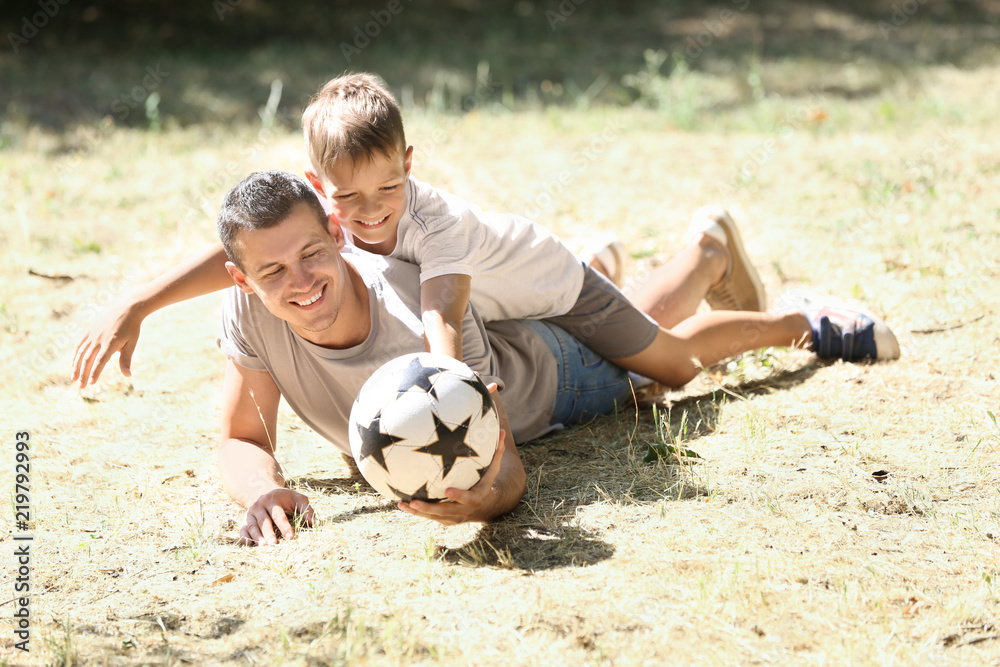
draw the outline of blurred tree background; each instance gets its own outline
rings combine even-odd
[[[489,103],[510,108],[640,104],[655,106],[665,97],[661,85],[674,72],[732,80],[727,93],[697,89],[696,111],[751,103],[764,94],[869,96],[906,78],[914,67],[945,63],[967,69],[995,60],[1000,31],[1000,4],[995,0],[850,0],[843,2],[760,0],[621,0],[613,3],[596,0],[377,0],[373,2],[303,0],[290,4],[253,0],[24,0],[0,6],[0,113],[5,122],[57,130],[109,118],[117,125],[142,127],[255,121],[279,79],[282,91],[272,118],[294,127],[304,104],[321,83],[346,70],[374,71],[386,79],[406,106],[458,112]]]

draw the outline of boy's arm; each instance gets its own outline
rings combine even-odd
[[[222,393],[222,413],[218,465],[221,481],[228,494],[247,509],[245,522],[240,531],[244,544],[274,544],[276,528],[285,539],[292,539],[294,531],[286,513],[298,514],[306,525],[313,524],[314,514],[306,496],[287,488],[279,465],[274,456],[276,424],[280,393],[269,373],[242,368],[230,359],[227,364]]]
[[[399,508],[412,514],[447,525],[452,525],[469,521],[487,521],[511,510],[520,502],[526,487],[526,474],[516,446],[514,442],[506,413],[494,383],[489,386],[500,418],[501,439],[493,461],[486,473],[478,483],[469,490],[447,489],[446,496],[451,502],[430,503],[418,500],[399,504]]]
[[[225,267],[227,257],[221,244],[215,244],[151,281],[131,291],[99,316],[78,344],[74,353],[72,381],[78,381],[81,388],[97,381],[105,365],[116,352],[120,352],[119,365],[123,375],[130,377],[130,361],[137,342],[142,321],[150,314],[166,306],[229,287],[233,282]]]
[[[462,361],[462,328],[464,316],[469,302],[471,287],[471,277],[463,274],[447,274],[428,279],[421,284],[421,309],[425,340],[425,347],[428,351],[446,355]]]

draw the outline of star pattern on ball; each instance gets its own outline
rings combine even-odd
[[[439,419],[438,414],[433,414],[437,439],[436,441],[417,449],[416,451],[440,457],[442,466],[442,477],[446,477],[458,458],[468,458],[479,455],[476,451],[467,445],[465,441],[471,418],[467,418],[464,422],[453,429]]]
[[[422,364],[419,358],[414,358],[406,368],[402,370],[400,384],[397,389],[397,393],[402,393],[411,388],[416,387],[422,389],[436,399],[438,398],[433,386],[432,377],[440,372],[440,369],[432,367],[427,367]]]
[[[381,411],[379,411],[367,427],[359,423],[358,430],[361,440],[360,461],[373,456],[377,462],[388,474],[388,468],[386,464],[384,450],[404,438],[390,435],[381,431],[380,425]]]
[[[462,382],[476,390],[483,400],[482,415],[484,417],[488,414],[490,410],[494,408],[494,403],[490,392],[483,381],[477,377],[475,378],[463,378]]]
[[[426,482],[412,494],[405,493],[400,490],[393,487],[387,483],[388,488],[399,498],[401,502],[409,502],[413,500],[421,500],[427,502],[438,502],[438,499],[430,498],[428,496],[428,491],[427,484]]]

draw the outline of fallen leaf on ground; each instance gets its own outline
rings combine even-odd
[[[218,584],[224,583],[228,583],[234,579],[235,575],[230,573],[219,578],[210,584],[210,586],[214,586]]]

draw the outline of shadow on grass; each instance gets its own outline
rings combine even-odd
[[[439,556],[452,563],[473,566],[488,566],[531,571],[592,565],[614,556],[615,549],[596,531],[582,528],[574,522],[580,508],[599,503],[609,504],[613,513],[615,506],[650,505],[703,498],[711,494],[698,473],[698,459],[691,457],[645,460],[650,445],[674,443],[681,452],[695,445],[697,440],[715,430],[721,410],[727,402],[798,385],[812,376],[821,365],[814,362],[799,369],[775,372],[766,378],[673,401],[657,401],[657,414],[663,423],[659,427],[640,403],[639,415],[629,410],[597,418],[587,423],[560,431],[523,446],[520,450],[529,477],[524,501],[513,513],[487,524],[471,542],[457,549],[439,549]]]
[[[373,491],[373,489],[360,474],[356,476],[337,478],[321,478],[301,477],[290,480],[289,487],[297,490],[302,489],[317,491],[328,495],[337,493],[354,495],[362,491]]]
[[[546,527],[534,522],[526,524],[517,520],[522,511],[517,511],[513,517],[499,519],[484,525],[475,538],[470,542],[457,549],[438,547],[437,555],[447,562],[476,567],[487,566],[530,571],[536,571],[568,567],[579,567],[592,565],[612,557],[615,551],[612,545],[600,539],[597,533],[566,524]]]
[[[339,478],[320,478],[304,477],[291,479],[288,487],[301,491],[319,493],[325,495],[377,495],[377,491],[372,487],[368,483],[359,472],[355,475]],[[346,522],[358,517],[371,514],[382,513],[395,510],[395,503],[387,501],[383,504],[365,506],[322,518],[319,524],[330,524]]]
[[[825,362],[814,361],[802,367],[792,370],[782,370],[764,378],[718,389],[696,395],[687,396],[675,401],[667,401],[660,397],[653,396],[639,399],[639,409],[655,406],[666,415],[666,421],[670,426],[670,440],[685,440],[706,435],[714,431],[722,408],[729,401],[744,399],[794,387],[810,379]]]
[[[6,40],[0,47],[0,107],[15,124],[38,125],[58,131],[93,125],[108,116],[116,126],[149,127],[258,121],[273,79],[285,83],[277,115],[295,128],[305,103],[323,82],[346,70],[379,72],[403,99],[436,111],[515,106],[647,103],[640,88],[625,84],[625,77],[645,73],[645,50],[661,51],[684,60],[689,69],[727,80],[744,90],[735,106],[750,104],[761,91],[791,96],[820,91],[830,97],[872,97],[920,66],[943,63],[972,68],[992,58],[1000,12],[990,0],[901,2],[894,0],[789,3],[782,0],[698,2],[560,3],[441,2],[431,11],[406,10],[382,28],[373,25],[371,3],[339,3],[335,13],[318,0],[289,13],[278,11],[269,3],[224,3],[229,12],[218,15],[210,3],[147,3],[139,16],[129,3],[126,10],[71,3],[41,29],[24,26],[23,8],[6,8],[5,34],[38,33],[26,41]],[[762,63],[802,63],[797,73],[785,67],[760,72],[762,88],[754,92],[747,81]],[[661,83],[672,76],[669,62],[663,67]],[[845,78],[834,74],[840,68],[851,70]],[[366,27],[376,36],[358,35]]]
[[[476,566],[498,566],[512,569],[535,570],[590,565],[610,557],[615,549],[591,532],[553,520],[526,521],[523,505],[511,514],[484,525],[474,540],[458,549],[439,548],[438,555],[448,562]],[[296,478],[290,481],[291,488],[331,495],[347,494],[354,495],[360,491],[375,493],[362,477],[342,478]],[[319,524],[332,524],[344,522],[366,515],[395,511],[395,503],[387,503],[366,506],[322,518]],[[567,511],[566,507],[560,505],[559,510]]]
[[[580,508],[599,503],[620,506],[680,502],[712,495],[698,474],[696,458],[683,457],[670,460],[644,460],[650,446],[664,441],[675,443],[683,450],[696,445],[696,440],[714,431],[725,403],[792,387],[809,379],[823,365],[817,361],[799,368],[774,372],[766,378],[673,400],[655,400],[660,427],[653,418],[650,401],[640,401],[638,415],[632,408],[551,434],[519,448],[529,478],[523,502],[511,513],[484,525],[473,540],[458,548],[438,547],[437,556],[450,563],[475,567],[493,567],[529,571],[590,566],[612,557],[616,547],[600,538],[600,532],[580,527],[575,520]],[[360,488],[371,489],[361,477],[336,478],[297,478],[293,486],[323,493],[357,494]],[[354,517],[391,510],[392,503],[361,508],[324,519],[324,523],[346,522]]]

